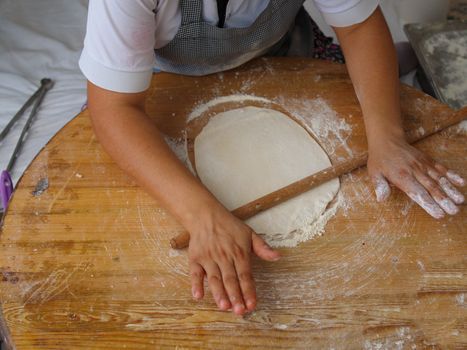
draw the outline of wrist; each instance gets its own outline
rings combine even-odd
[[[406,136],[404,131],[402,127],[397,125],[393,125],[383,126],[379,125],[378,127],[367,127],[367,134],[368,148],[370,149],[391,143],[397,143],[406,142]]]
[[[181,216],[181,223],[191,234],[195,234],[198,232],[206,233],[212,231],[215,226],[215,222],[219,221],[221,217],[227,214],[230,214],[228,210],[219,202],[213,197],[211,198],[206,198],[196,203],[191,203],[190,209],[185,210]]]

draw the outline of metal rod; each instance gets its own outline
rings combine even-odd
[[[50,90],[53,85],[53,81],[45,78],[41,80],[41,87],[38,91],[37,99],[34,104],[30,114],[23,129],[6,169],[7,172],[11,172],[17,158],[21,150],[30,127],[34,118],[35,117],[47,91]]]
[[[1,132],[0,135],[0,142],[2,141],[16,122],[24,113],[36,99],[40,93],[44,88],[44,84],[42,82],[47,79],[42,79],[41,84],[41,85],[36,91],[25,103],[21,108],[9,122]]]

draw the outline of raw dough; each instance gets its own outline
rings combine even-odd
[[[331,165],[327,155],[319,145],[300,125],[284,114],[275,110],[253,107],[245,107],[221,113],[213,117],[196,138],[194,146],[196,170],[201,180],[214,195],[231,211],[249,202]],[[265,234],[266,241],[275,246],[293,246],[313,236],[307,231],[320,217],[325,211],[328,204],[335,196],[339,188],[339,180],[335,179],[286,202],[257,215],[246,221],[256,232]]]

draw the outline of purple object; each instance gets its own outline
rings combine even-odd
[[[13,192],[13,183],[11,179],[10,174],[6,171],[2,171],[0,178],[1,183],[0,184],[0,197],[2,205],[4,211],[6,211],[8,204]]]
[[[30,127],[46,93],[52,88],[53,82],[51,79],[45,78],[41,80],[41,86],[17,113],[0,134],[0,142],[6,136],[13,125],[29,107],[34,102],[31,112],[23,128],[7,167],[1,174],[0,179],[0,200],[3,208],[3,212],[6,212],[7,207],[13,192],[14,186],[9,172],[11,171],[24,143]]]

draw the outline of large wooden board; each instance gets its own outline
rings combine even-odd
[[[121,171],[103,151],[93,134],[87,110],[58,133],[33,162],[20,181],[8,211],[0,237],[0,270],[3,276],[0,286],[3,335],[9,344],[18,349],[149,349],[228,348],[328,349],[332,348],[377,349],[467,348],[466,210],[463,206],[459,215],[438,221],[431,218],[397,190],[385,204],[376,204],[365,168],[342,178],[341,204],[336,216],[327,224],[325,234],[296,248],[282,249],[283,259],[276,263],[254,262],[259,304],[255,312],[242,318],[218,310],[210,296],[199,303],[191,300],[186,253],[169,250],[168,239],[183,230],[171,215]],[[195,107],[216,97],[240,93],[261,96],[272,100],[293,113],[311,118],[318,112],[316,101],[328,105],[352,130],[343,134],[329,132],[320,142],[334,161],[349,157],[351,153],[365,149],[366,144],[360,109],[344,66],[324,62],[300,59],[259,59],[233,71],[200,78],[155,74],[146,109],[163,132],[172,137],[181,137],[189,115]],[[419,144],[420,149],[467,177],[467,165],[465,155],[466,135],[454,127]],[[404,118],[409,129],[419,122],[435,122],[453,112],[448,107],[408,87],[402,87]],[[42,178],[48,178],[50,186],[42,195],[35,197],[31,193]]]

